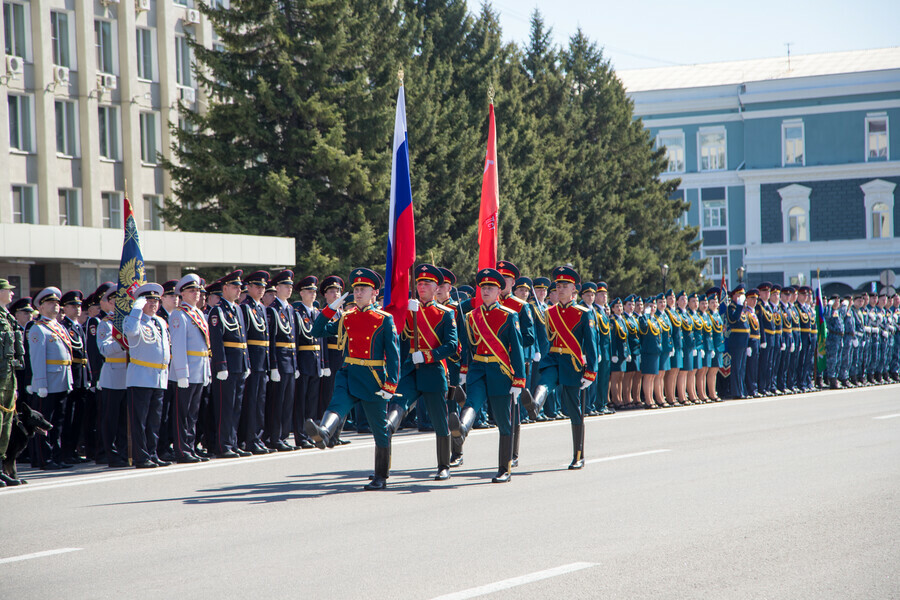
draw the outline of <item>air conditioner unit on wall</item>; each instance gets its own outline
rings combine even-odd
[[[117,89],[117,77],[114,75],[100,73],[97,77],[98,87],[107,90],[113,90]]]
[[[137,12],[145,12],[150,10],[150,0],[135,0],[135,7]]]
[[[24,71],[24,61],[21,57],[9,55],[6,58],[6,69],[8,74],[14,79]]]
[[[196,25],[200,23],[200,11],[196,9],[190,9],[186,11],[184,22],[185,25]]]
[[[70,70],[68,67],[60,66],[54,66],[54,83],[68,84],[70,80]]]
[[[181,99],[188,103],[194,103],[196,100],[196,90],[191,87],[180,87],[179,90]]]

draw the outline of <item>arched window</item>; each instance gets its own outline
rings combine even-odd
[[[893,230],[894,192],[897,184],[880,179],[876,179],[860,186],[864,194],[864,202],[866,213],[866,219],[867,239],[873,239],[892,238],[894,234]]]
[[[891,222],[890,207],[885,203],[880,202],[873,205],[872,210],[872,238],[886,238],[891,236]]]
[[[789,242],[805,242],[809,240],[808,229],[808,216],[806,210],[800,206],[793,206],[788,213],[788,218]]]

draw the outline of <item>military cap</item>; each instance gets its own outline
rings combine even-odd
[[[383,282],[383,280],[380,275],[373,270],[363,267],[359,267],[352,270],[350,275],[351,287],[362,285],[371,287],[375,289],[381,289]]]
[[[665,298],[664,294],[662,293],[661,293],[654,297],[655,302],[656,301],[664,300]]]
[[[832,294],[829,299],[829,300],[833,301],[834,300],[839,300],[841,299],[839,294]]]
[[[554,281],[552,281],[549,286],[548,289],[548,293],[556,290],[556,282]]]
[[[479,271],[476,276],[476,286],[481,287],[487,285],[494,285],[499,287],[502,289],[505,285],[505,280],[503,275],[498,270],[487,268]]]
[[[444,267],[438,267],[444,279],[444,283],[448,283],[452,286],[456,285],[457,279],[454,273],[450,270]]]
[[[715,286],[708,288],[705,293],[706,296],[709,297],[713,296],[718,297],[721,293],[721,291],[719,287]]]
[[[438,285],[444,284],[444,276],[440,268],[430,264],[425,263],[418,265],[415,269],[415,282],[424,281],[428,281],[436,283]]]
[[[135,292],[135,298],[145,297],[149,300],[154,299],[160,299],[163,292],[163,288],[160,284],[154,283],[145,283],[138,288]]]
[[[173,291],[179,294],[186,290],[195,289],[201,289],[201,279],[195,274],[187,274],[180,279],[176,284]]]
[[[25,310],[31,313],[33,310],[31,303],[33,298],[29,296],[25,296],[18,299],[9,304],[7,308],[12,315],[21,310]]]
[[[887,297],[887,294],[885,290],[882,290],[878,295],[879,299],[881,297]]]
[[[199,280],[199,284],[201,292],[202,293],[206,293],[208,294],[207,286],[207,282],[204,278],[200,277]]]
[[[796,291],[794,287],[790,286],[787,286],[782,289],[782,293],[786,294],[790,294],[795,292]]]
[[[798,291],[801,293],[808,294],[812,293],[812,289],[808,286],[805,286],[805,285],[800,287]],[[862,297],[862,294],[859,294],[860,297]]]
[[[667,297],[671,296],[675,296],[675,293],[673,289],[671,288],[670,288],[664,292],[664,296]]]
[[[33,304],[36,308],[46,301],[53,301],[60,302],[62,295],[61,291],[55,287],[47,287],[40,292],[34,297]]]
[[[575,283],[574,285],[576,292],[580,293],[581,291],[581,284],[579,283]]]
[[[343,291],[344,285],[343,279],[335,275],[331,275],[324,278],[320,284],[319,291],[323,296],[327,290],[332,288],[336,288]]]
[[[758,291],[768,291],[772,289],[772,285],[769,281],[765,281],[760,283],[757,287]]]
[[[782,288],[781,287],[779,284],[773,284],[771,287],[771,292],[773,293],[777,292],[780,293]]]
[[[558,283],[561,282],[568,282],[576,285],[580,283],[580,278],[577,272],[573,268],[565,266],[559,266],[553,269],[552,274],[553,280]]]
[[[221,296],[223,284],[222,284],[221,280],[217,280],[206,285],[204,290],[209,294],[215,294]]]
[[[694,293],[689,294],[687,298],[689,300],[693,299],[697,299],[699,300],[700,295],[696,292],[692,292]]]
[[[100,284],[93,294],[98,300],[103,297],[110,288],[116,289],[117,287],[116,283],[109,281]]]
[[[99,297],[104,300],[109,300],[111,296],[113,296],[117,293],[118,289],[117,287],[113,285],[105,290]]]
[[[179,280],[173,280],[166,281],[162,285],[163,291],[163,295],[175,295],[174,289]]]
[[[472,286],[466,285],[462,285],[457,288],[459,293],[461,294],[465,294],[469,297],[470,297],[475,294],[474,293],[474,289]]]
[[[298,290],[317,290],[318,286],[318,278],[314,275],[310,275],[305,277],[296,283],[295,288]]]
[[[265,287],[267,286],[270,276],[269,272],[264,270],[257,270],[250,274],[245,278],[245,283]]]
[[[624,298],[624,303],[635,302],[636,298],[637,298],[634,294],[630,294]]]
[[[222,277],[219,281],[223,286],[228,284],[237,285],[242,285],[241,277],[244,271],[238,269]]]
[[[86,309],[99,303],[99,301],[95,291],[91,293],[83,299],[83,305]]]
[[[545,277],[538,277],[534,279],[533,286],[536,289],[548,289],[551,283],[549,278]]]
[[[272,277],[270,281],[271,285],[276,286],[280,284],[284,284],[293,286],[294,284],[293,278],[294,274],[292,270],[285,269],[280,272]]]
[[[687,294],[686,294],[685,290],[682,290],[677,294],[676,299],[684,297],[687,298]]]
[[[9,281],[6,279],[0,278],[0,290],[8,290],[15,289],[15,286],[11,285]]]
[[[852,295],[852,299],[854,300],[863,298],[863,296],[860,292],[856,292]]]
[[[513,289],[517,289],[521,287],[525,287],[530,290],[533,286],[533,282],[529,277],[525,276],[520,276],[522,277],[517,278],[514,284]]]
[[[744,285],[739,283],[736,287],[731,290],[730,294],[733,298],[735,294],[744,292],[746,289]]]
[[[597,292],[597,285],[592,282],[586,282],[581,285],[580,293],[585,294],[583,293],[590,292]]]
[[[617,297],[610,302],[610,307],[617,305],[622,305],[623,303],[622,299],[619,297]]]
[[[61,305],[82,305],[84,299],[83,292],[79,290],[70,290],[61,296],[60,301]]]
[[[509,277],[513,279],[519,278],[520,272],[518,268],[512,263],[508,261],[504,260],[497,261],[496,270],[504,277]]]
[[[748,298],[758,298],[759,296],[759,291],[757,288],[753,288],[749,290],[748,290],[746,294],[747,299]]]
[[[596,283],[597,292],[608,292],[608,285],[605,281],[601,281]]]
[[[849,294],[845,294],[843,297],[844,300],[852,300],[852,296]]]

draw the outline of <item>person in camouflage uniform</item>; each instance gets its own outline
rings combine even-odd
[[[16,382],[15,369],[21,367],[24,359],[24,337],[13,315],[9,313],[6,307],[12,300],[14,287],[5,279],[0,279],[0,462],[5,459],[5,454],[8,447],[15,412],[16,392],[17,387]],[[9,477],[0,471],[0,488],[9,485],[18,485],[20,480]]]

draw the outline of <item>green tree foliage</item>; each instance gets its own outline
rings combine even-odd
[[[198,80],[212,99],[204,113],[181,110],[190,127],[175,129],[174,161],[167,164],[178,200],[168,200],[164,217],[178,229],[295,237],[298,273],[345,273],[356,264],[383,266],[386,243],[393,125],[398,69],[404,70],[418,259],[451,267],[465,282],[477,263],[477,222],[487,129],[488,92],[495,89],[500,187],[500,254],[532,276],[547,274],[553,266],[571,261],[587,280],[600,275],[616,290],[647,293],[659,289],[659,263],[669,263],[672,286],[695,282],[702,265],[690,257],[698,247],[696,230],[676,223],[687,205],[673,194],[678,181],[663,182],[664,157],[632,114],[632,104],[598,45],[579,30],[562,49],[553,44],[551,33],[536,10],[532,17],[530,41],[522,47],[503,42],[497,15],[488,3],[473,14],[463,0],[232,0],[230,8],[204,8],[225,49],[209,50],[195,44]]]

